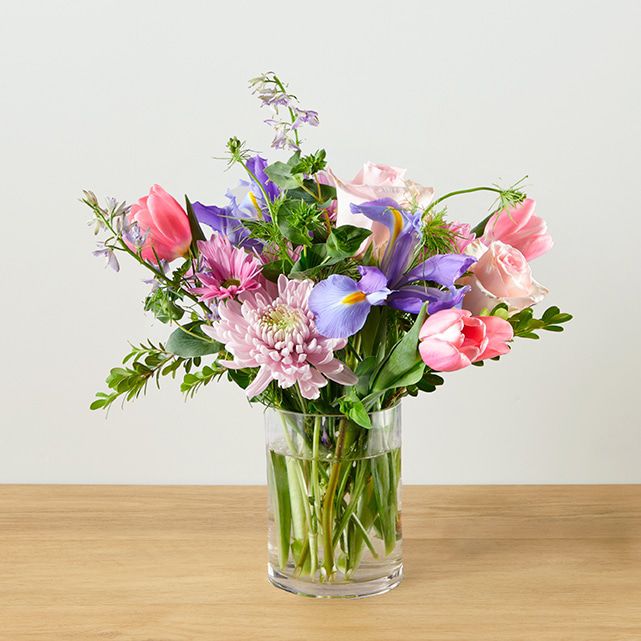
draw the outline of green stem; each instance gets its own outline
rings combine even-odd
[[[347,422],[341,418],[339,431],[334,454],[334,459],[323,502],[322,525],[323,525],[324,555],[323,563],[325,568],[328,581],[334,573],[334,547],[332,530],[334,515],[334,500],[336,491],[338,484],[342,461],[341,461],[345,440],[347,428]]]
[[[135,259],[140,264],[152,272],[158,278],[165,282],[175,292],[175,285],[173,281],[167,277],[161,269],[155,267],[150,263],[142,259],[140,255],[132,250],[124,241],[112,226],[110,221],[106,218],[100,209],[92,206],[95,214],[96,214],[118,242],[120,250],[125,252]],[[178,294],[186,296],[195,302],[209,315],[210,309],[205,305],[195,296],[183,288],[179,288]]]
[[[257,177],[249,168],[246,163],[239,159],[241,165],[256,184],[259,188],[265,200],[266,205],[272,219],[274,218],[272,214],[273,214],[271,207],[271,201],[264,187]],[[258,215],[262,215],[260,211]]]
[[[314,538],[310,537],[310,544],[312,548],[312,567],[315,571],[318,557],[318,530],[321,520],[321,493],[318,468],[319,458],[321,417],[317,415],[314,419],[314,426],[312,450],[311,475],[310,486],[312,496],[314,517],[311,523],[311,530]]]
[[[281,80],[274,73],[273,77],[275,84],[279,87],[283,94],[288,95],[285,87]],[[292,124],[296,121],[296,116],[292,108],[288,107],[289,112]],[[294,130],[295,140],[297,146],[300,146],[300,141],[297,130]]]
[[[481,191],[488,191],[500,194],[503,193],[501,189],[493,187],[481,186],[482,187],[477,187],[453,191],[446,194],[437,199],[430,204],[426,209],[423,215],[426,215],[440,203],[449,198],[454,196],[459,195]]]

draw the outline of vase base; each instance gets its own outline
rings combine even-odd
[[[296,595],[312,598],[362,598],[386,593],[399,585],[403,576],[403,568],[401,563],[390,575],[364,581],[354,581],[337,583],[325,582],[313,582],[289,576],[282,573],[268,564],[268,580],[276,587]]]

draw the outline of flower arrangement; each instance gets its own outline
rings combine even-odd
[[[534,279],[530,263],[552,248],[551,236],[519,182],[511,187],[483,186],[435,196],[434,190],[407,179],[403,169],[367,162],[351,182],[338,177],[328,166],[324,149],[305,155],[301,149],[301,131],[319,123],[317,112],[304,109],[276,75],[268,72],[249,84],[271,116],[266,121],[275,131],[272,148],[290,151],[287,158],[270,162],[234,137],[227,142],[228,164],[242,168],[246,178],[227,192],[225,204],[208,205],[186,198],[184,207],[158,184],[131,206],[110,199],[103,206],[92,192],[84,192],[83,202],[91,208],[96,232],[103,235],[96,252],[118,271],[118,255],[127,255],[151,272],[151,289],[143,308],[174,329],[164,343],[143,342],[133,348],[107,378],[108,391],[99,393],[91,408],[108,408],[116,399],[132,400],[144,392],[149,382],[182,372],[182,391],[188,396],[224,376],[244,389],[249,399],[284,413],[336,418],[330,430],[312,419],[298,430],[302,445],[316,465],[293,464],[273,456],[269,464],[281,541],[277,546],[280,568],[291,562],[297,575],[329,581],[340,571],[348,579],[356,569],[364,546],[377,556],[370,530],[383,541],[383,555],[391,553],[398,538],[396,508],[382,505],[381,497],[396,493],[398,452],[384,451],[385,482],[373,463],[365,472],[357,465],[341,467],[340,456],[366,439],[373,426],[373,413],[396,407],[402,397],[433,391],[444,382],[443,374],[507,356],[515,338],[537,339],[539,330],[559,332],[571,316],[551,306],[538,318],[532,309],[549,291]],[[495,204],[476,226],[447,220],[447,200],[476,190],[490,193]],[[378,511],[364,499],[371,487],[378,498]],[[296,504],[294,488],[306,498]]]

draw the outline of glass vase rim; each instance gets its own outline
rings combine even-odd
[[[345,418],[350,419],[345,414],[337,413],[305,412],[290,410],[280,409],[273,406],[266,406],[264,412],[273,411],[280,414],[285,414],[293,416],[308,417],[339,418]],[[371,412],[367,412],[368,416],[372,416],[400,409],[402,402],[398,401],[397,403],[389,407]]]

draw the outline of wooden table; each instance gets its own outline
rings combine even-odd
[[[641,641],[641,486],[540,486],[406,487],[404,493],[405,581],[399,588],[383,596],[342,602],[299,598],[270,587],[265,576],[265,489],[257,487],[61,486],[0,486],[0,640],[5,641],[198,641],[288,641],[414,641],[508,641]]]

